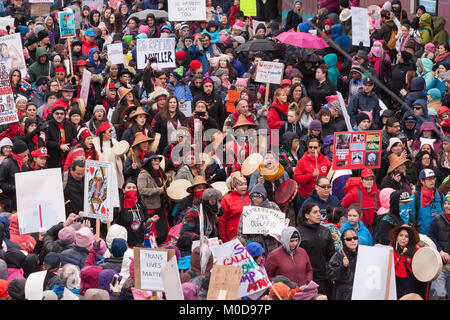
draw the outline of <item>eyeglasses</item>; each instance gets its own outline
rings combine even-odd
[[[55,112],[54,115],[56,116],[65,115],[65,113],[63,112]]]
[[[131,76],[128,74],[123,74],[122,77],[130,78]]]
[[[424,108],[422,107],[414,107],[415,110],[418,110]]]
[[[113,131],[114,130],[110,129],[105,132],[109,133],[112,133]]]
[[[325,189],[331,189],[331,185],[329,184],[327,185],[316,185],[319,187]]]
[[[308,146],[309,149],[319,149],[319,147],[317,146]]]
[[[372,177],[366,177],[368,178],[363,178],[364,180],[369,181],[374,181],[374,178]]]
[[[354,241],[358,240],[358,236],[353,236],[355,237],[344,238],[345,241],[350,241],[354,240]]]

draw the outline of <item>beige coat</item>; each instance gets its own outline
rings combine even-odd
[[[118,185],[119,189],[123,188],[124,180],[123,171],[124,161],[124,157],[120,157],[115,154],[111,146],[109,141],[103,144],[103,152],[101,152],[100,147],[100,141],[99,137],[94,137],[93,143],[99,156],[99,161],[108,162],[113,164],[116,172]],[[112,141],[113,145],[119,142],[113,138]]]

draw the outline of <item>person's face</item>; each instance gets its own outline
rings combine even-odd
[[[203,85],[203,89],[204,91],[207,95],[211,95],[213,91],[213,84],[208,82]]]
[[[149,147],[149,142],[147,141],[140,143],[139,146],[138,145],[140,151],[148,151]]]
[[[63,100],[68,101],[72,100],[73,96],[73,92],[71,91],[62,91],[62,94]]]
[[[414,114],[417,115],[423,115],[424,113],[423,107],[421,105],[417,105],[413,107],[414,111]]]
[[[400,133],[401,127],[399,122],[394,122],[396,123],[393,123],[392,127],[389,127],[389,132],[395,136],[396,136]]]
[[[397,239],[396,239],[398,243],[401,247],[406,247],[408,245],[409,239],[409,235],[407,231],[405,230],[401,230],[397,236]]]
[[[149,27],[151,27],[155,24],[155,20],[153,18],[149,17],[148,19],[147,17],[147,23]]]
[[[262,29],[258,29],[258,31],[256,33],[256,37],[263,38],[265,35],[265,30],[261,28]]]
[[[177,106],[177,100],[175,98],[171,98],[169,101],[168,105],[169,111],[169,112],[173,113],[176,112]]]
[[[109,89],[107,93],[107,97],[110,99],[114,99],[115,98],[117,94],[117,90],[115,89]]]
[[[292,141],[291,150],[298,150],[299,146],[300,142],[299,144],[299,140],[298,138],[294,138]]]
[[[364,188],[368,189],[372,189],[374,182],[374,177],[372,176],[373,177],[362,178],[361,181],[363,185]]]
[[[369,120],[366,119],[364,120],[359,124],[359,128],[363,130],[367,130],[369,129],[371,124]]]
[[[431,156],[429,154],[425,154],[421,159],[422,166],[426,168],[430,167],[431,161]]]
[[[331,185],[328,179],[320,179],[320,181],[315,187],[316,191],[320,198],[325,199],[326,197],[326,200],[329,196],[331,192]]]
[[[247,115],[248,111],[248,102],[244,100],[241,100],[236,107],[236,111],[240,114],[245,115]]]
[[[360,219],[359,215],[357,211],[352,209],[348,212],[347,216],[349,223],[353,226],[357,226],[359,225],[359,221]]]
[[[134,97],[132,92],[128,92],[125,97],[126,101],[130,102],[134,101]]]
[[[329,123],[330,119],[330,116],[327,114],[323,114],[321,117],[321,122],[325,124],[328,123]]]
[[[258,206],[263,202],[263,198],[259,196],[252,196],[251,199],[253,203],[253,205]]]
[[[12,80],[14,84],[17,84],[20,79],[20,73],[18,71],[14,71],[12,76]]]
[[[450,143],[446,141],[443,141],[443,149],[445,152],[449,152],[450,150]]]
[[[128,24],[129,28],[134,30],[135,28],[136,30],[137,25],[135,21],[133,20],[129,20]]]
[[[308,146],[308,154],[312,157],[316,157],[316,152],[317,154],[320,150],[319,143],[315,141],[311,142],[310,142]]]
[[[450,203],[449,201],[445,201],[444,204],[444,210],[446,214],[450,214]]]
[[[409,33],[409,31],[406,27],[402,26],[401,29],[402,35],[403,37],[407,37]]]
[[[185,46],[189,48],[192,44],[193,43],[192,39],[186,39],[184,40]]]
[[[123,15],[127,14],[128,10],[128,7],[125,5],[124,4],[121,8],[121,10],[120,10],[122,15]]]
[[[422,9],[418,9],[417,12],[417,16],[420,17],[424,12],[423,13]]]
[[[309,113],[310,112],[312,111],[313,107],[313,105],[311,101],[309,102],[305,105],[305,112]]]
[[[210,41],[209,37],[204,37],[201,39],[201,43],[204,49],[205,48],[206,48],[210,46]]]
[[[302,96],[302,87],[298,86],[300,87],[296,87],[293,91],[293,97],[296,101],[297,100]]]
[[[26,114],[28,118],[36,118],[37,111],[36,106],[32,105],[30,107],[29,105],[26,111]]]
[[[30,133],[34,130],[35,130],[37,126],[36,123],[32,123],[34,124],[29,125],[27,129],[28,133]]]
[[[350,250],[355,251],[358,245],[358,237],[357,233],[353,230],[349,230],[351,231],[347,231],[344,238],[345,244]]]
[[[429,144],[425,144],[421,147],[420,151],[426,151],[431,154],[432,150],[431,146]]]
[[[157,159],[152,159],[151,162],[152,167],[155,171],[158,170],[159,170],[160,166],[160,162],[159,158],[155,158]]]
[[[159,96],[161,97],[158,97],[156,102],[158,107],[161,108],[163,108],[164,107],[166,103],[166,98],[168,97],[164,96]]]
[[[76,46],[73,46],[73,52],[76,53],[80,52],[82,48],[82,47],[78,45],[74,45]]]
[[[367,94],[369,94],[372,90],[374,86],[372,85],[367,84],[363,84],[363,91]]]
[[[71,169],[71,172],[72,176],[75,180],[80,181],[83,179],[84,175],[84,168],[80,167],[77,166],[73,172]]]
[[[103,135],[103,139],[104,141],[108,141],[112,139],[112,134],[113,130],[112,129],[108,129],[108,131],[107,129]]]
[[[115,15],[113,14],[112,13],[109,17],[109,22],[112,26],[115,22]]]
[[[319,224],[321,220],[320,208],[318,206],[314,206],[311,210],[310,212],[305,214],[305,217],[309,224]]]
[[[14,7],[21,7],[22,5],[22,0],[13,0]]]
[[[223,25],[226,25],[228,23],[228,19],[226,15],[224,15],[223,14],[222,19],[221,21]]]
[[[54,116],[55,121],[59,123],[63,121],[65,117],[65,113],[64,111],[58,110],[53,113],[53,118]]]
[[[16,103],[16,108],[20,111],[22,112],[25,111],[26,107],[26,100],[22,100],[24,99],[20,100]]]
[[[146,122],[146,115],[142,114],[140,116],[139,114],[136,118],[136,123],[140,126],[144,126]]]
[[[241,185],[235,187],[235,190],[241,195],[245,195],[245,194],[247,191],[247,184],[245,183]]]
[[[97,110],[94,114],[95,119],[98,121],[102,120],[104,115],[104,114],[103,110]]]
[[[324,28],[326,32],[330,32],[331,28],[331,26],[327,24],[324,26]]]
[[[436,178],[437,177],[427,177],[429,178],[423,179],[421,180],[422,184],[425,188],[429,190],[433,190],[435,188]]]
[[[165,74],[160,75],[157,79],[156,77],[156,80],[157,86],[163,86],[164,83],[165,85],[166,79],[167,78]]]
[[[315,76],[316,80],[321,81],[325,80],[326,76],[326,74],[321,70],[323,69],[318,68],[316,71]]]
[[[47,55],[41,55],[39,59],[40,63],[45,64],[47,60]],[[47,39],[46,37],[45,39]],[[43,41],[44,43],[44,40]]]
[[[415,126],[415,122],[409,121],[411,122],[405,122],[405,126],[408,130],[412,130]]]
[[[96,12],[93,16],[93,18],[94,22],[98,22],[100,18],[100,15],[97,13]]]
[[[93,144],[93,138],[92,136],[88,136],[85,140],[85,144],[88,149],[92,148]]]
[[[395,143],[397,144],[393,144],[395,145],[391,147],[391,151],[396,154],[399,155],[400,155],[403,146],[402,143]]]
[[[1,150],[3,155],[6,156],[8,156],[12,151],[12,146],[4,146]]]
[[[290,250],[292,251],[296,249],[299,243],[299,238],[291,238],[289,244]]]
[[[33,157],[33,159],[35,163],[38,167],[42,168],[46,165],[47,157]]]
[[[136,184],[135,184],[131,182],[127,183],[124,189],[124,192],[132,190],[137,190],[137,188]]]
[[[300,2],[296,2],[295,4],[295,8],[298,12],[300,10],[302,6],[301,6]]]
[[[279,95],[278,94],[277,98],[281,103],[286,103],[287,101],[287,96],[285,91],[281,91]]]
[[[441,54],[445,54],[446,52],[445,46],[444,45],[440,45],[438,48],[438,53]]]
[[[296,115],[295,111],[290,111],[292,110],[288,111],[287,120],[288,118],[288,123],[292,123],[296,122]]]

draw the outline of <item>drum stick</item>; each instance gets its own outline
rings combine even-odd
[[[110,226],[111,228],[111,223],[108,219],[107,224],[107,228],[109,231]]]
[[[346,256],[346,255],[343,249],[338,240],[338,238],[336,234],[332,233],[332,237],[335,242],[339,247],[341,252],[344,256],[345,258]]]
[[[402,251],[401,255],[400,253],[400,258],[399,258],[394,267],[394,270],[398,264],[400,261],[400,260],[403,256],[404,255],[405,255],[408,249],[405,247]]]
[[[164,188],[167,182],[168,182],[171,177],[171,174],[168,174],[167,177],[168,178],[164,181],[163,186]]]

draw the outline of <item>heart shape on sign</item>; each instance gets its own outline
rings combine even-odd
[[[103,204],[101,208],[101,213],[104,214],[105,214],[105,208]]]
[[[95,168],[93,167],[88,168],[90,169],[90,173],[92,177],[93,176]]]

